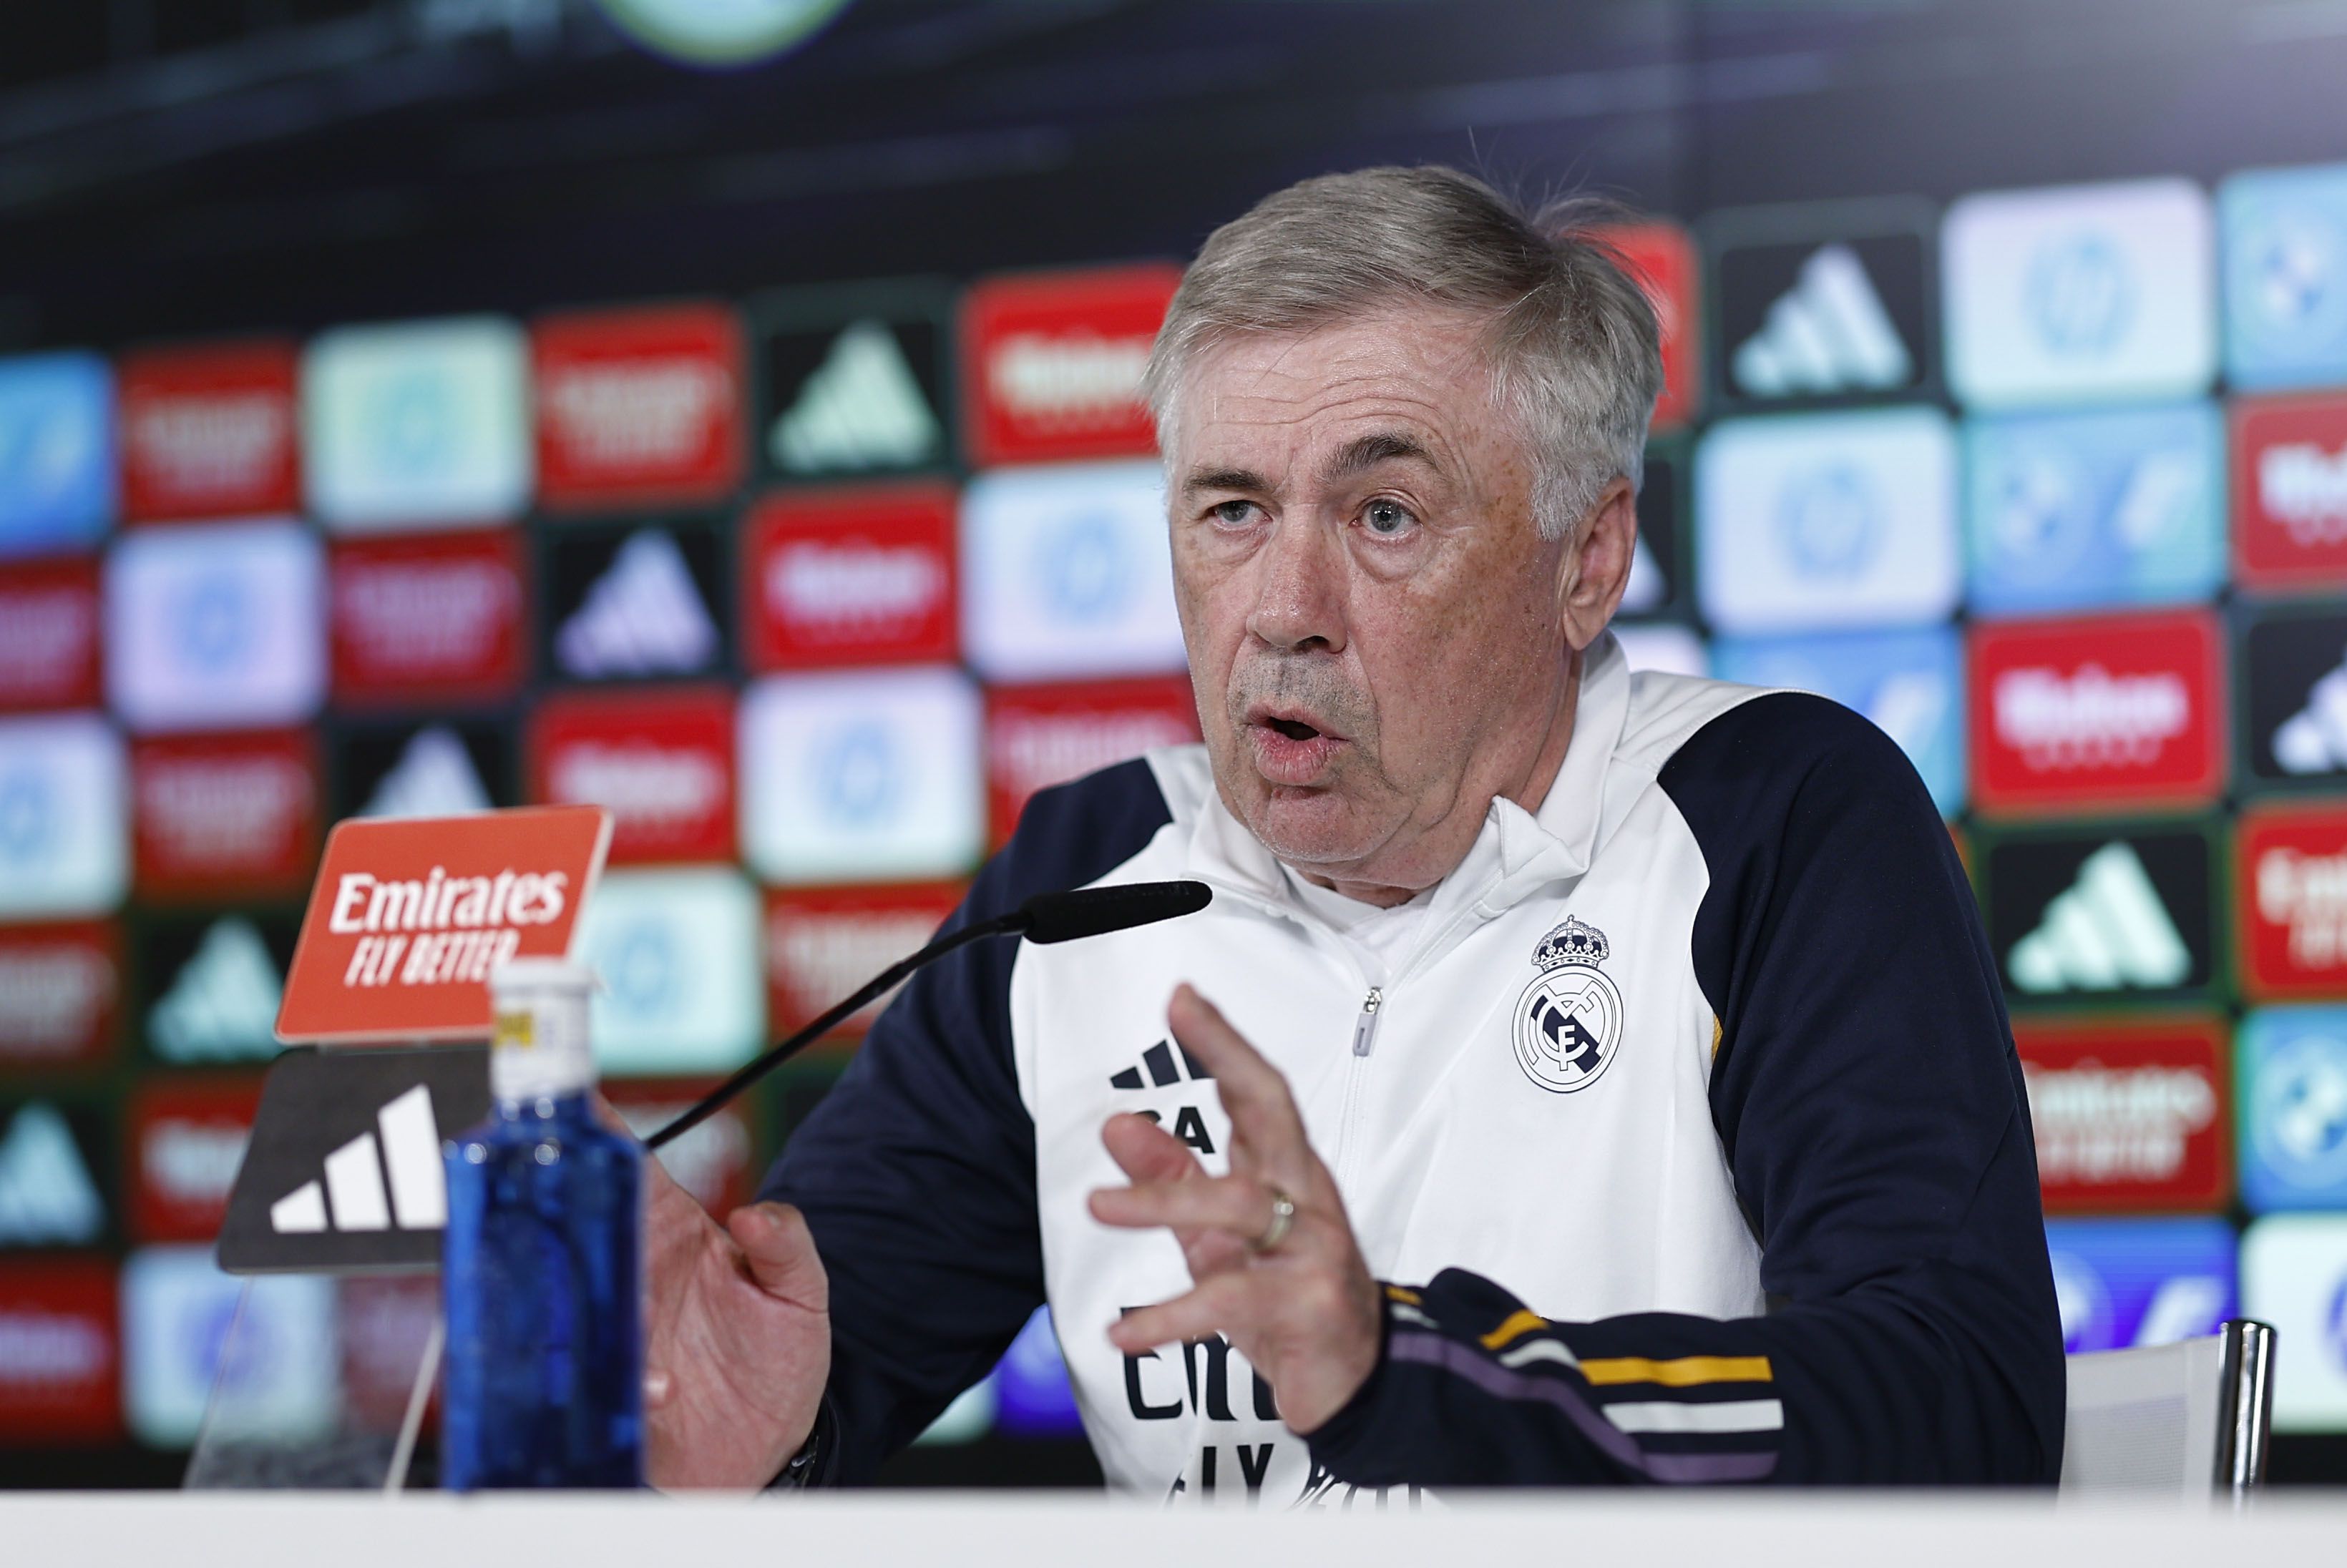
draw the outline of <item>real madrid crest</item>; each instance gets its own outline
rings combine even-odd
[[[1624,1009],[1615,984],[1598,967],[1611,953],[1603,932],[1571,916],[1539,942],[1532,961],[1542,972],[1523,992],[1515,1009],[1512,1035],[1515,1056],[1527,1075],[1539,1086],[1555,1093],[1571,1093],[1592,1084],[1611,1062],[1622,1039]]]

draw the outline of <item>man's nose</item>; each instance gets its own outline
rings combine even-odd
[[[1281,519],[1257,555],[1256,598],[1246,626],[1251,635],[1279,651],[1341,651],[1346,645],[1343,555],[1328,530],[1308,516],[1291,515]]]

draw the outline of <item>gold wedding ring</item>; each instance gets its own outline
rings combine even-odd
[[[1293,1199],[1276,1186],[1268,1188],[1272,1205],[1272,1217],[1264,1232],[1250,1244],[1250,1250],[1258,1255],[1271,1252],[1284,1241],[1292,1228],[1297,1208]]]

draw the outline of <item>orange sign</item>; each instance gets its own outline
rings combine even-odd
[[[502,810],[444,819],[346,820],[332,830],[283,991],[275,1033],[282,1042],[487,1038],[492,1021],[487,978],[493,966],[516,957],[568,957],[580,912],[602,868],[611,835],[611,815],[597,806],[559,806]]]

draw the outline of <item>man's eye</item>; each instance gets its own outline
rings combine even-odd
[[[1231,500],[1217,504],[1210,509],[1210,515],[1225,526],[1241,527],[1247,525],[1253,519],[1253,514],[1259,509],[1254,502],[1243,500]]]
[[[1365,524],[1373,535],[1388,537],[1397,536],[1406,532],[1417,521],[1412,514],[1399,503],[1389,500],[1378,500],[1370,503],[1365,509],[1363,515]]]

